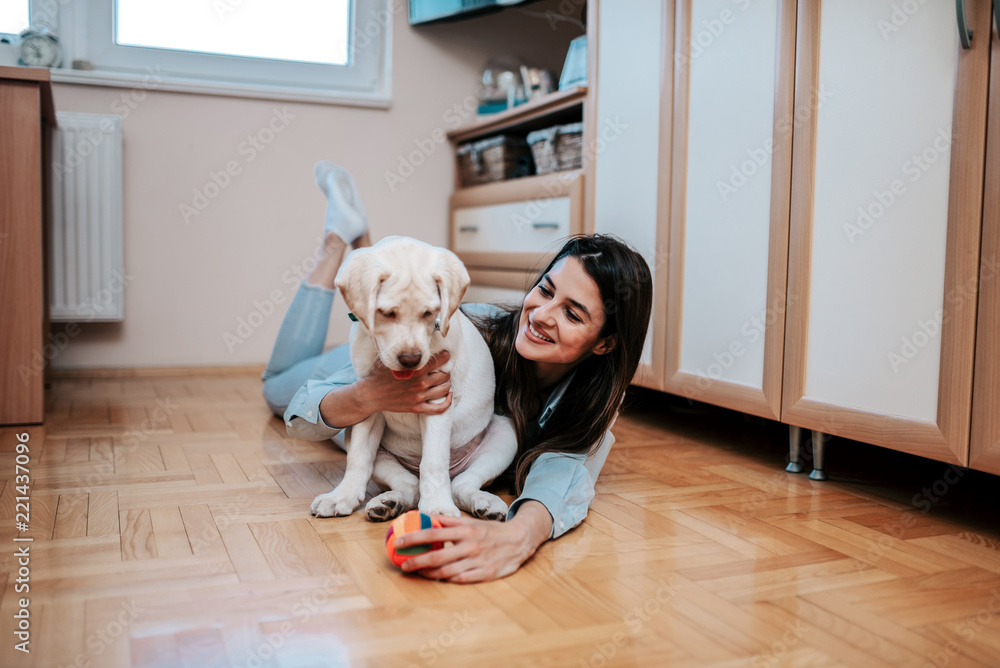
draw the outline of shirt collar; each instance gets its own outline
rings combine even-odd
[[[539,428],[543,428],[565,393],[576,372],[576,368],[573,368],[566,376],[553,390],[550,394],[543,408],[537,421]]]

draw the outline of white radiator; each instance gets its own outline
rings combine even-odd
[[[122,253],[122,120],[120,116],[64,112],[57,112],[57,127],[52,136],[50,199],[51,210],[50,261],[50,320],[63,322],[104,321],[119,321],[123,320],[125,278]]]

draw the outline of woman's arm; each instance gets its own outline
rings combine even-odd
[[[427,365],[405,380],[396,379],[389,370],[377,361],[370,375],[352,384],[338,387],[326,393],[319,404],[320,414],[327,425],[339,429],[359,423],[375,413],[384,411],[440,414],[451,405],[450,373],[436,370],[449,360],[448,351],[442,351],[430,359]],[[427,402],[444,399],[438,403]]]
[[[552,528],[552,518],[545,506],[538,501],[530,500],[522,504],[514,518],[504,523],[468,518],[436,517],[444,528],[427,530],[402,536],[396,543],[397,548],[419,543],[451,541],[453,545],[410,558],[403,564],[402,569],[407,572],[419,571],[421,576],[459,583],[467,583],[492,580],[510,575],[529,559],[550,536]]]
[[[521,496],[513,502],[506,524],[469,518],[436,517],[445,528],[425,530],[405,535],[397,540],[397,547],[426,543],[451,541],[455,545],[414,557],[404,562],[403,571],[416,572],[426,577],[464,583],[492,580],[514,573],[546,540],[557,538],[581,522],[585,518],[594,495],[594,483],[615,440],[609,430],[590,456],[549,453],[540,456],[531,467]]]

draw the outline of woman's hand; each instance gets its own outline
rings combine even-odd
[[[546,507],[535,500],[528,500],[520,506],[514,518],[505,523],[461,517],[434,516],[444,528],[433,528],[401,536],[396,542],[397,548],[419,544],[450,541],[452,545],[409,558],[402,566],[403,572],[415,572],[425,577],[459,583],[482,582],[501,578],[513,573],[536,552],[539,546],[547,540],[551,532],[552,520]]]
[[[382,411],[419,413],[436,415],[442,413],[451,405],[452,399],[450,388],[450,373],[438,369],[450,359],[449,351],[443,350],[430,357],[425,367],[414,372],[410,378],[398,379],[377,359],[370,375],[362,380],[362,400],[376,412]],[[444,399],[438,403],[428,403],[428,401]]]
[[[320,413],[326,425],[337,428],[354,425],[381,411],[441,414],[453,403],[450,388],[450,374],[438,369],[450,359],[447,351],[441,351],[430,358],[427,364],[407,379],[396,379],[389,370],[377,360],[371,374],[355,383],[332,390],[325,395],[320,404]],[[442,399],[438,404],[428,402]]]

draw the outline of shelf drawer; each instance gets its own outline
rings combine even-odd
[[[523,271],[535,271],[545,264],[561,247],[567,237],[582,232],[583,173],[577,170],[530,177],[462,189],[453,194],[450,201],[450,247],[469,268]]]
[[[453,213],[454,237],[454,248],[456,252],[535,252],[542,250],[554,252],[570,233],[571,204],[569,196],[540,201],[524,201],[460,208],[456,208]]]

